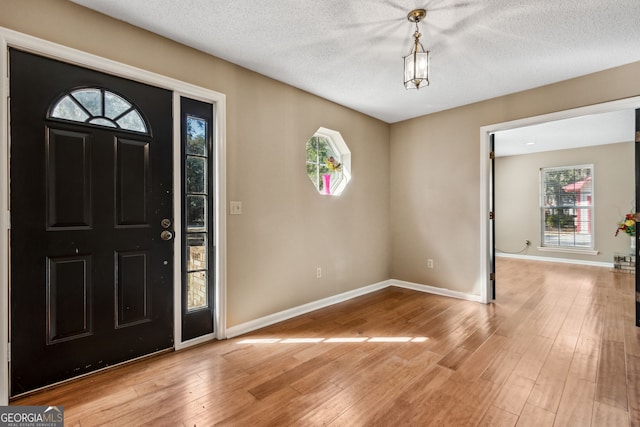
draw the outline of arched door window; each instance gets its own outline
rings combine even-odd
[[[72,91],[62,96],[54,105],[49,114],[49,118],[59,119],[130,131],[147,134],[149,129],[142,115],[134,105],[119,95],[102,88],[84,88]]]

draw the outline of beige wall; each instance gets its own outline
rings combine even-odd
[[[62,0],[0,0],[0,26],[18,31],[223,93],[227,95],[227,199],[243,201],[244,215],[228,217],[228,280],[227,323],[232,326],[305,303],[389,279],[389,125],[205,54]],[[305,170],[305,142],[321,126],[340,131],[352,153],[353,180],[340,197],[319,196],[307,177]],[[322,267],[323,279],[316,279],[316,266]]]
[[[307,302],[381,281],[391,277],[480,295],[479,207],[480,203],[480,127],[487,125],[633,96],[640,94],[640,62],[627,66],[390,125],[365,116],[228,63],[62,0],[0,0],[0,26],[13,29],[227,94],[228,199],[244,201],[244,215],[228,217],[228,325],[231,326]],[[337,198],[318,197],[304,174],[304,142],[320,125],[340,131],[352,151],[353,180],[343,195]],[[315,266],[322,266],[324,278],[315,280]],[[434,269],[426,269],[427,259],[434,259]]]
[[[627,142],[579,149],[572,149],[497,158],[495,162],[496,232],[496,248],[508,252],[517,252],[524,248],[524,241],[529,240],[532,244],[521,254],[531,256],[563,258],[612,263],[613,252],[629,251],[630,241],[626,234],[614,237],[617,222],[632,208],[635,197],[634,143]],[[540,217],[539,203],[540,199],[540,168],[577,165],[594,164],[594,238],[599,254],[595,256],[541,251],[537,249],[541,242]]]
[[[394,124],[391,128],[391,235],[392,247],[391,276],[395,278],[480,295],[481,291],[479,229],[485,224],[480,224],[480,127],[640,95],[640,62],[586,76]],[[434,269],[427,269],[427,258],[434,259]]]

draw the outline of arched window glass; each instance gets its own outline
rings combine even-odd
[[[140,112],[128,101],[116,94],[101,88],[86,88],[72,91],[59,99],[51,110],[49,117],[66,120],[143,133],[148,134],[148,128]]]

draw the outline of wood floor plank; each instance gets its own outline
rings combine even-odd
[[[527,403],[520,415],[516,427],[549,427],[553,426],[555,415],[554,413]],[[587,426],[579,426],[583,427]]]
[[[269,379],[262,383],[248,390],[256,399],[260,400],[268,396],[281,388],[289,387],[290,383],[296,380],[297,378],[302,377],[318,368],[328,365],[330,363],[330,359],[323,357],[318,357],[302,363],[284,372],[279,375]]]
[[[625,315],[624,319],[624,336],[625,350],[627,354],[633,356],[640,357],[640,328],[635,326],[635,309],[634,304],[625,304],[625,306],[632,307],[627,310],[631,313]]]
[[[440,393],[446,390],[444,385],[454,372],[439,365],[433,365],[433,366],[418,373],[415,381],[407,386],[398,396],[396,400],[406,402],[411,405],[416,405],[433,403],[435,396]]]
[[[179,408],[174,408],[175,410],[168,415],[163,415],[162,419],[149,418],[148,425],[178,425],[183,424],[190,427],[197,426],[207,426],[214,425],[232,416],[250,408],[255,404],[256,400],[250,393],[242,389],[236,389],[222,395],[217,392],[210,393]],[[224,399],[220,398],[224,395]]]
[[[564,388],[566,379],[568,375],[574,352],[577,337],[558,335],[538,376],[527,402],[535,406],[537,406],[555,413],[558,407]]]
[[[471,355],[472,351],[462,347],[456,347],[448,353],[442,358],[438,362],[438,364],[449,369],[457,370],[459,366],[463,364]]]
[[[634,276],[613,273],[607,268],[546,263],[527,260],[498,259],[498,300],[486,305],[392,287],[322,309],[232,339],[208,343],[182,351],[159,355],[73,381],[10,402],[23,405],[64,405],[67,425],[87,427],[92,425],[171,426],[355,426],[552,426],[577,425],[586,427],[628,425],[640,427],[640,328],[634,327]]]
[[[499,324],[505,319],[501,316],[494,314],[496,313],[491,314],[487,313],[488,317],[483,323],[476,325],[477,328],[475,332],[468,337],[460,346],[467,349],[474,351],[484,344],[488,339],[494,336]]]
[[[100,412],[100,417],[94,418],[89,418],[90,421],[88,425],[94,425],[98,426],[102,425],[105,419],[113,422],[117,425],[144,425],[150,418],[161,417],[173,411],[172,405],[174,401],[190,402],[204,395],[207,391],[203,386],[202,380],[196,375],[192,375],[172,384],[165,389],[159,388],[145,394],[138,394],[136,398],[116,406],[112,406]],[[86,426],[88,422],[83,419],[82,424]]]
[[[627,385],[628,393],[628,400],[630,408],[635,411],[640,411],[640,358],[632,355],[627,355],[626,358]]]
[[[628,410],[625,360],[624,343],[616,341],[603,340],[601,348],[595,398],[597,402],[627,411]]]
[[[250,407],[242,407],[224,419],[216,422],[215,425],[228,426],[240,426],[257,425],[261,426],[276,425],[273,421],[280,415],[280,411],[274,408],[284,408],[291,401],[299,397],[300,393],[289,387],[284,387],[275,391],[261,400],[256,400]],[[201,422],[196,419],[196,423]]]
[[[610,297],[605,308],[603,328],[603,339],[606,340],[620,342],[624,342],[625,338],[624,333],[624,319],[623,312],[621,309],[621,304],[616,304],[612,301],[612,297]]]
[[[547,358],[549,352],[553,344],[553,340],[546,337],[533,336],[529,338],[529,344],[528,348],[514,369],[515,372],[524,377],[535,381]]]
[[[407,385],[414,381],[415,377],[410,375],[398,375],[404,365],[409,362],[397,357],[393,357],[382,364],[377,366],[370,371],[369,380],[359,383],[367,385],[366,389],[356,391],[352,388],[351,393],[358,393],[361,397],[356,405],[351,406],[341,413],[332,423],[332,425],[367,425],[372,423],[391,409],[391,403],[398,390],[402,390]]]
[[[596,383],[600,348],[601,345],[599,340],[582,340],[579,338],[573,357],[570,368],[570,374],[580,379]]]
[[[283,401],[280,405],[278,411],[273,411],[273,406],[270,411],[273,415],[269,420],[268,424],[274,426],[295,425],[299,425],[299,420],[305,412],[317,407],[321,407],[325,401],[341,393],[342,389],[330,383],[326,382],[320,385],[309,393],[301,394],[287,401]],[[238,420],[234,418],[231,425],[238,425]],[[247,419],[251,423],[251,419]]]
[[[481,378],[502,385],[508,378],[519,362],[523,355],[521,354],[510,351],[504,350],[495,357],[485,371],[482,373]]]
[[[393,409],[383,413],[373,422],[369,425],[382,427],[389,426],[427,426],[438,411],[436,408],[428,404],[413,404],[400,400],[395,400]],[[313,425],[311,424],[303,424],[306,425]]]
[[[461,424],[473,424],[483,417],[484,413],[489,410],[495,400],[501,389],[501,386],[495,383],[481,379],[470,381],[466,380],[463,376],[458,373],[454,373],[450,379],[458,382],[457,387],[452,387],[451,395],[461,402],[465,410],[457,414],[451,414],[446,421],[452,425]]]
[[[492,404],[499,408],[515,414],[520,414],[523,409],[531,391],[536,381],[520,375],[515,372],[507,379],[502,388],[500,393]]]
[[[297,421],[298,425],[305,426],[312,426],[329,425],[335,421],[340,415],[352,407],[357,406],[362,397],[360,393],[352,393],[352,388],[345,389],[322,401],[320,406],[316,406],[312,408],[308,408],[303,411]],[[372,384],[368,384],[359,389],[359,391],[365,393],[376,386]]]
[[[475,381],[486,371],[491,364],[503,351],[507,338],[496,334],[488,336],[485,342],[469,355],[457,369],[458,373],[464,377],[469,381]]]
[[[128,386],[117,391],[110,391],[107,395],[102,395],[91,390],[85,390],[82,396],[74,395],[70,395],[71,399],[60,398],[53,401],[55,405],[65,406],[65,424],[70,424],[79,423],[82,425],[98,425],[110,419],[105,416],[106,413],[114,413],[114,409],[133,401],[137,402],[137,395],[133,389]],[[48,400],[41,400],[37,399],[30,402],[19,401],[18,405],[45,405]]]
[[[557,412],[554,427],[567,426],[589,426],[591,422],[594,404],[595,384],[596,383],[577,378],[571,377],[567,381]]]
[[[627,427],[629,424],[629,415],[627,411],[599,402],[595,402],[593,416],[591,425],[594,426],[621,427]]]
[[[511,427],[515,426],[518,420],[518,416],[507,411],[501,409],[494,406],[491,406],[480,421],[477,427]]]

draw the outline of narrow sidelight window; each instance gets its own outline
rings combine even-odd
[[[183,228],[182,251],[183,255],[182,306],[182,341],[213,333],[215,268],[214,227],[215,198],[213,192],[214,187],[213,116],[213,105],[186,98],[181,98],[182,122],[182,158]]]

